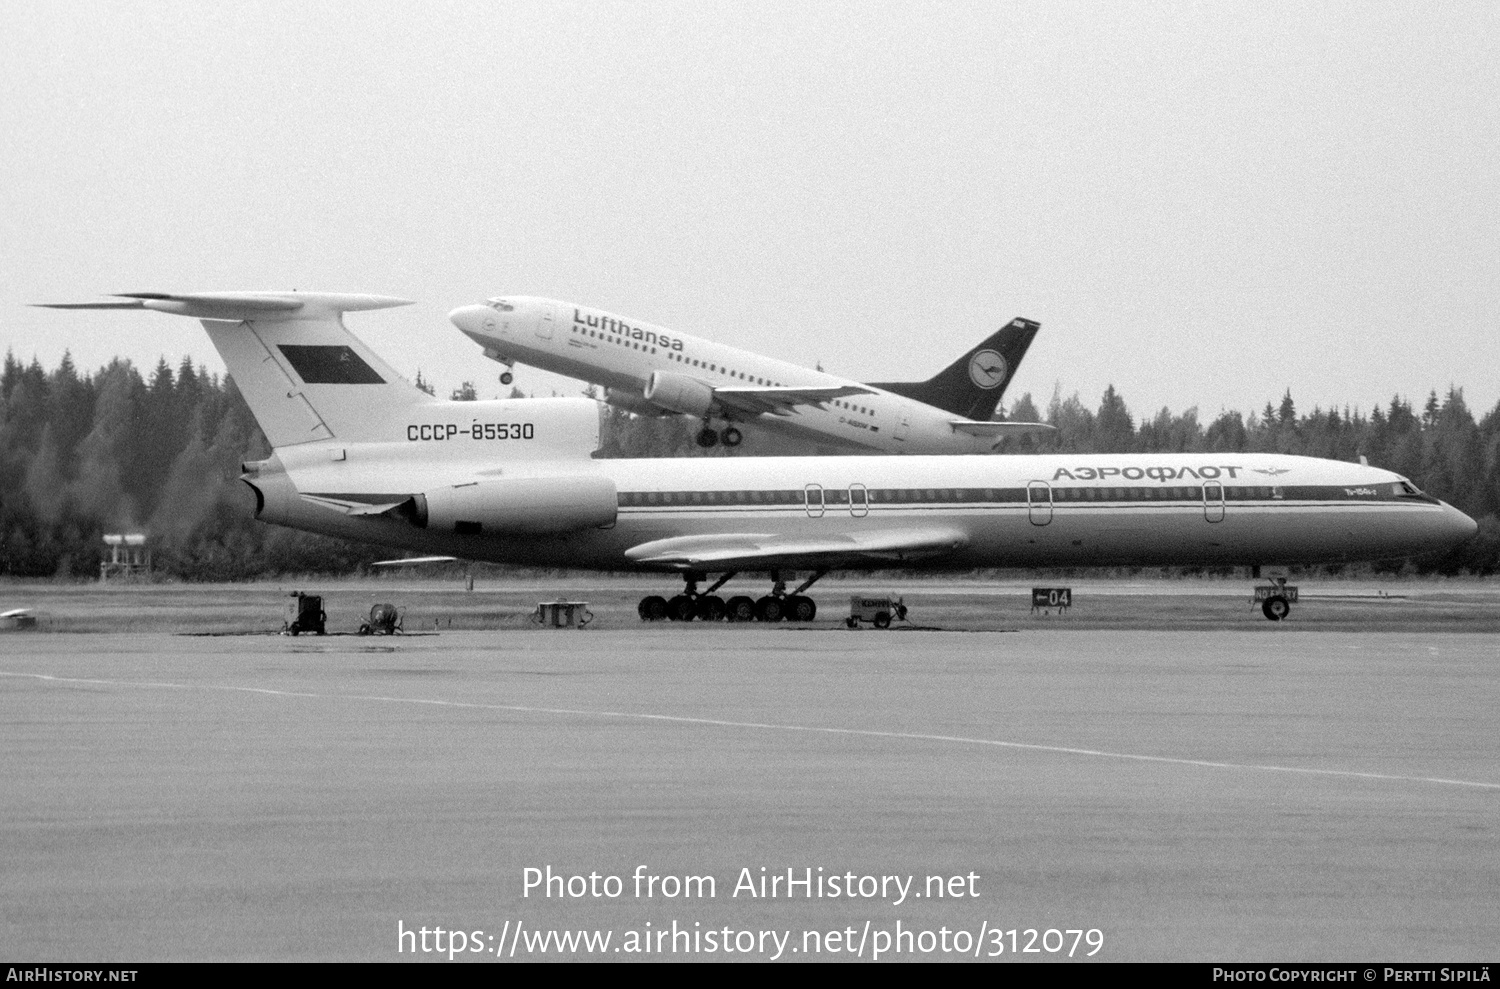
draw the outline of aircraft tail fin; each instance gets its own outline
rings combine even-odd
[[[873,387],[904,396],[944,410],[969,420],[989,420],[1039,328],[1039,323],[1018,317],[986,339],[937,375],[925,382],[902,382],[868,383]]]
[[[409,383],[343,325],[342,313],[409,305],[408,300],[368,295],[289,292],[234,292],[185,294],[133,293],[113,297],[121,301],[46,305],[58,309],[141,309],[199,318],[269,442],[276,448],[334,438],[354,442],[388,439],[392,435],[388,419],[438,401]]]

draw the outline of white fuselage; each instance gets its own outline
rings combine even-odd
[[[1423,494],[1389,471],[1357,464],[1269,454],[1212,454],[599,460],[546,455],[544,422],[539,421],[536,446],[469,436],[487,408],[524,409],[524,403],[442,403],[427,410],[434,422],[463,405],[474,412],[455,420],[463,430],[451,439],[352,445],[313,443],[280,450],[246,480],[260,492],[264,520],[315,532],[479,560],[609,570],[714,570],[1030,567],[1046,566],[1286,564],[1375,560],[1447,548],[1475,532],[1469,517]],[[349,516],[308,499],[358,491],[369,502],[464,489],[479,480],[563,477],[585,477],[610,486],[617,509],[610,524],[542,535],[467,534],[450,527],[419,528],[397,515]],[[821,548],[766,564],[700,566],[643,559],[634,548],[688,537],[721,540],[739,535]],[[913,557],[838,551],[840,541],[934,533],[949,541],[952,550]]]
[[[517,362],[591,382],[639,401],[654,371],[687,375],[710,387],[765,386],[820,387],[857,386],[870,392],[797,407],[787,415],[741,416],[731,411],[714,414],[752,429],[760,429],[847,451],[890,454],[980,454],[990,452],[997,439],[960,433],[950,423],[956,415],[915,400],[816,370],[593,309],[542,298],[505,297],[503,306],[470,306],[451,315],[463,332],[484,347],[487,355],[507,363]]]

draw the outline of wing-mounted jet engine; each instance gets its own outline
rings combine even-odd
[[[707,384],[694,378],[672,372],[656,371],[651,374],[642,394],[646,402],[667,410],[699,418],[706,417],[715,405],[715,390]]]

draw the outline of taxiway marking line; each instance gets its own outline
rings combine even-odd
[[[628,719],[743,729],[796,732],[947,743],[1204,768],[1270,772],[1340,778],[1446,785],[1500,791],[1500,783],[1346,770],[1245,763],[1153,755],[960,736],[762,722],[746,722],[651,713],[541,707],[371,695],[303,692],[243,686],[71,678],[43,674],[0,671],[0,676],[35,679],[54,683],[234,692],[296,698],[414,704],[431,706],[537,714]]]

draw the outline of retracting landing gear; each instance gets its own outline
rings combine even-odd
[[[502,385],[511,385],[514,379],[512,371],[514,360],[505,358],[497,351],[487,347],[484,351],[485,356],[503,365],[504,369],[499,376],[499,380]]]
[[[656,595],[643,598],[638,605],[638,614],[643,621],[688,621],[692,620],[742,622],[750,621],[775,622],[783,620],[809,622],[815,619],[817,610],[815,601],[802,594],[828,571],[821,569],[787,595],[786,582],[778,571],[772,571],[773,585],[771,593],[757,600],[743,595],[732,596],[727,602],[714,593],[738,573],[728,572],[701,594],[697,589],[698,582],[707,579],[705,574],[690,572],[684,575],[685,585],[683,592],[669,600]]]
[[[702,427],[696,435],[695,439],[698,446],[705,449],[712,448],[720,442],[727,448],[734,448],[740,445],[743,440],[743,433],[732,424],[728,424],[722,432],[717,431],[709,425],[709,421],[705,419]]]
[[[507,386],[512,384],[514,380],[513,367],[515,361],[504,359],[497,356],[493,358],[503,365],[503,369],[499,376],[499,383]]]

